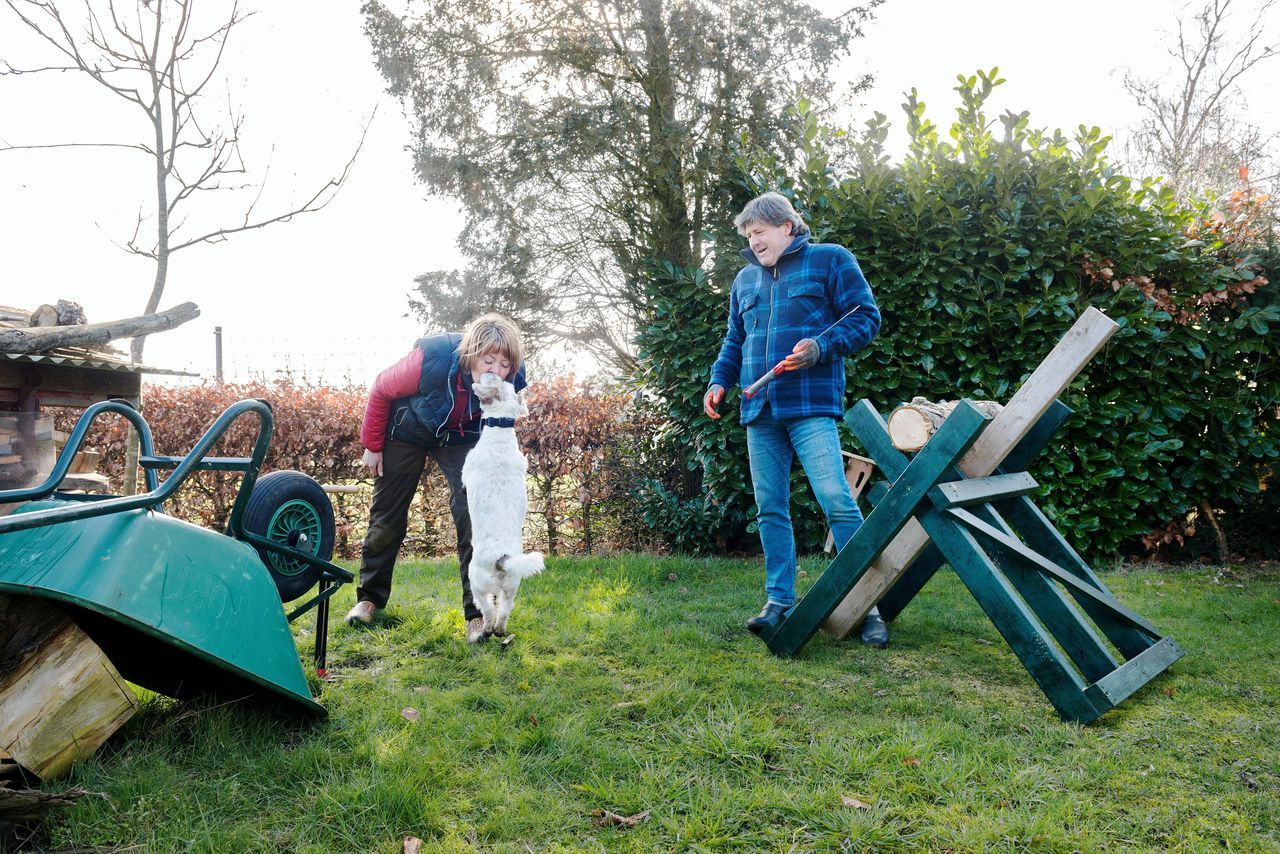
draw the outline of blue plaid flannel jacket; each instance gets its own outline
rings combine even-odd
[[[783,419],[814,416],[843,416],[845,385],[844,358],[866,346],[879,331],[881,318],[869,286],[853,254],[836,244],[811,243],[809,232],[796,236],[773,268],[762,267],[749,247],[741,252],[750,264],[737,274],[731,290],[727,333],[711,373],[711,383],[730,389],[736,382],[745,388],[787,356],[800,339],[815,337],[856,305],[861,308],[817,339],[820,349],[818,363],[807,369],[784,372],[751,399],[742,397],[740,423],[749,424],[760,414],[766,401],[771,402],[774,416]]]

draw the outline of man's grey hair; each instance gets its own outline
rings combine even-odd
[[[734,224],[740,234],[745,234],[748,226],[754,222],[761,222],[771,226],[780,226],[787,222],[792,223],[792,235],[806,234],[808,229],[788,198],[780,193],[771,191],[752,199],[734,219]]]

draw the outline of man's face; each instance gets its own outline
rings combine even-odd
[[[500,380],[507,380],[515,368],[506,354],[496,351],[490,351],[476,358],[471,371],[473,382],[478,382],[482,376],[488,373],[496,374]]]
[[[785,222],[781,225],[772,225],[759,221],[753,221],[747,225],[745,232],[750,247],[759,262],[766,267],[775,266],[779,257],[792,242],[792,222]]]

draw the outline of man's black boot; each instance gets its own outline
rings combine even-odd
[[[861,626],[861,640],[863,644],[876,648],[883,649],[887,647],[889,636],[887,625],[877,611],[867,615]]]
[[[781,622],[785,613],[790,606],[783,605],[772,602],[767,602],[759,615],[747,620],[746,625],[749,631],[757,635],[762,633],[766,628],[773,629]]]

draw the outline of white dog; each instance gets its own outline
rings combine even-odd
[[[523,553],[523,530],[527,505],[526,481],[527,461],[519,448],[514,428],[515,419],[529,414],[527,407],[517,395],[512,384],[501,380],[495,374],[485,374],[472,388],[481,404],[484,420],[480,439],[465,459],[462,476],[471,519],[473,553],[468,572],[472,594],[482,613],[485,635],[505,636],[507,621],[522,579],[544,570],[544,559],[540,552]]]

